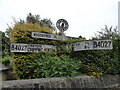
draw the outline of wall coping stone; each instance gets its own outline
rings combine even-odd
[[[120,90],[120,75],[106,75],[104,76],[103,76],[99,78],[87,76],[78,76],[70,79],[63,77],[59,78],[61,77],[45,78],[30,79],[22,80],[18,80],[4,81],[2,82],[2,86],[0,87],[4,88],[2,90],[4,90],[5,87],[6,88],[119,88]]]

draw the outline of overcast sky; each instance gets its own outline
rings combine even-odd
[[[55,25],[56,23],[56,21],[61,18],[67,20],[69,24],[69,27],[67,31],[65,32],[67,36],[72,36],[77,37],[81,35],[84,37],[89,38],[96,35],[93,34],[102,29],[105,25],[114,27],[118,25],[118,1],[120,0],[0,0],[0,31],[4,31],[8,28],[7,24],[11,25],[12,20],[13,21],[12,17],[16,18],[18,20],[20,19],[18,18],[25,19],[28,14],[29,13],[31,12],[33,14],[39,14],[41,18],[51,18],[51,19]]]

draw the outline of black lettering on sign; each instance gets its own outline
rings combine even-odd
[[[85,49],[89,49],[89,43],[87,42],[85,42],[85,46],[84,47]]]
[[[25,46],[21,45],[21,50],[24,50],[25,48]]]
[[[11,45],[11,50],[14,50],[14,45]]]
[[[108,43],[106,40],[104,43],[104,47],[107,47]]]
[[[14,48],[16,49],[14,50],[17,50],[18,46],[16,44]]]
[[[37,36],[35,33],[34,36]]]
[[[20,50],[21,50],[21,44],[20,46],[19,44],[17,49]]]
[[[101,43],[100,40],[97,44],[97,47],[101,47]]]
[[[110,41],[108,41],[108,47],[110,47],[112,42]]]
[[[101,42],[101,46],[103,49],[104,45],[103,41],[101,41]]]
[[[93,44],[93,48],[109,48],[110,47],[112,42],[110,41],[94,41]]]
[[[12,44],[11,46],[11,50],[14,51],[22,51],[26,50],[27,46],[28,45],[16,45]]]
[[[97,48],[97,42],[95,40],[93,43],[93,48]]]

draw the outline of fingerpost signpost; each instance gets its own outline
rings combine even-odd
[[[89,41],[84,41],[78,42],[68,45],[65,46],[67,50],[68,46],[71,50],[73,47],[73,51],[77,51],[90,50],[101,50],[106,49],[104,50],[113,49],[112,42],[112,40],[93,40]],[[31,35],[32,38],[44,39],[53,40],[67,40],[72,38],[74,37],[69,37],[64,35],[64,31],[66,31],[67,30],[69,26],[68,22],[64,19],[60,19],[56,22],[56,26],[59,30],[62,35],[53,34],[38,32],[32,32]],[[23,52],[34,53],[42,51],[56,51],[56,46],[50,45],[35,44],[31,44],[15,43],[11,43],[10,47],[10,51],[13,52]]]

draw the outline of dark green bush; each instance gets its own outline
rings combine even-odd
[[[85,51],[75,52],[65,53],[68,52],[63,49],[66,47],[61,46],[61,49],[56,52],[44,52],[28,54],[19,53],[15,53],[13,63],[14,61],[14,72],[15,72],[18,79],[34,78],[51,77],[60,77],[80,75],[81,73],[83,74],[87,74],[87,75],[100,77],[103,74],[119,74],[120,72],[120,39],[114,39],[113,42],[113,49],[111,50],[105,50]],[[60,42],[58,40],[57,43],[59,43]],[[66,44],[65,41],[64,44]],[[57,44],[59,45],[61,44]]]
[[[59,77],[74,76],[80,74],[80,71],[79,70],[81,65],[79,64],[81,63],[77,61],[72,59],[68,56],[64,55],[59,56],[61,57],[54,56],[54,57],[48,54],[44,54],[46,55],[42,55],[41,58],[37,59],[33,62],[32,61],[31,66],[34,66],[35,70],[34,68],[34,72],[33,77],[36,78],[40,78],[45,77],[43,78],[50,77]]]
[[[9,66],[10,64],[10,58],[12,57],[8,56],[4,56],[6,57],[2,58],[2,64],[6,65],[4,66]]]
[[[49,52],[31,53],[14,53],[13,60],[13,69],[15,74],[18,79],[40,78],[45,77],[60,77],[71,76],[80,75],[81,73],[89,75],[97,76],[98,77],[102,75],[103,74],[120,74],[120,39],[113,39],[113,49],[111,50],[96,50],[73,52],[73,50],[71,49],[66,49],[66,47],[64,46],[77,42],[82,41],[84,41],[80,39],[66,40],[68,41],[52,40],[36,39],[31,37],[31,33],[32,31],[36,31],[38,32],[42,30],[40,27],[36,28],[36,27],[37,26],[33,27],[35,25],[29,24],[31,25],[22,25],[24,26],[19,25],[11,31],[11,35],[10,39],[12,43],[17,43],[40,44],[55,45],[57,49],[56,52]],[[47,29],[46,30],[47,33],[53,33]],[[5,63],[7,63],[5,59]]]
[[[76,60],[71,59],[69,56],[63,55],[59,56],[59,57],[52,53],[44,52],[40,52],[42,53],[37,54],[39,53],[33,54],[29,54],[21,55],[23,54],[15,55],[14,58],[14,73],[16,73],[17,80],[18,79],[26,79],[35,78],[52,77],[59,77],[72,76],[79,75],[80,74],[80,70],[79,72],[81,65],[81,63]]]
[[[72,71],[68,70],[70,69],[75,68],[72,65],[72,60],[68,57],[71,60],[63,60],[58,56],[61,56],[63,54],[68,54],[64,47],[67,43],[66,41],[52,40],[39,39],[33,38],[32,39],[31,34],[33,31],[36,32],[53,33],[49,28],[41,27],[37,25],[31,24],[17,24],[10,30],[9,34],[10,38],[10,42],[13,43],[19,43],[36,44],[55,45],[57,49],[55,53],[53,52],[49,53],[48,51],[49,55],[47,56],[46,57],[46,52],[34,53],[14,53],[13,60],[12,59],[13,65],[13,70],[16,75],[16,78],[19,79],[24,79],[40,77],[61,76],[59,75],[66,76],[71,76],[78,71]],[[63,63],[64,68],[60,69],[59,67],[58,69],[62,70],[57,74],[58,75],[54,74],[57,73],[53,71],[49,73],[49,71],[44,70],[44,72],[42,71],[41,67],[39,68],[35,68],[35,65],[33,64],[38,64],[38,61],[42,61],[42,63],[41,63],[44,67],[42,67],[44,69],[46,67],[47,68],[44,63],[48,63],[47,62],[51,64],[53,62],[55,62],[55,66],[53,67],[57,68],[59,64],[62,65]],[[37,69],[41,70],[37,72],[42,72],[43,75],[40,74],[38,77],[36,72],[35,74],[35,70],[39,70]],[[67,67],[68,71],[63,70],[64,69],[66,68]],[[45,62],[44,61],[45,59],[49,59]],[[69,62],[67,65],[64,64]],[[69,66],[71,67],[68,68],[68,66]],[[44,57],[44,58],[42,57],[43,55]],[[37,65],[38,67],[40,66],[38,65]],[[69,71],[68,75],[67,73]],[[60,67],[62,67],[61,65]],[[47,75],[46,73],[47,71]],[[48,57],[49,56],[51,57]],[[51,68],[52,70],[52,67]]]
[[[84,65],[84,63],[80,70],[83,74],[86,74],[91,76],[100,77],[102,74],[103,76],[104,71],[100,69],[96,66],[94,65],[90,66],[92,65]]]
[[[81,61],[83,64],[83,68],[82,66],[83,73],[85,73],[89,74],[91,72],[102,72],[104,74],[119,74],[120,72],[120,39],[113,39],[113,49],[111,50],[96,50],[92,51],[94,50],[89,51],[85,51],[75,52],[72,53],[72,57],[76,59]],[[95,67],[95,69],[91,68],[94,67]],[[88,68],[89,66],[89,69],[86,68]],[[86,66],[87,64],[87,67]]]

